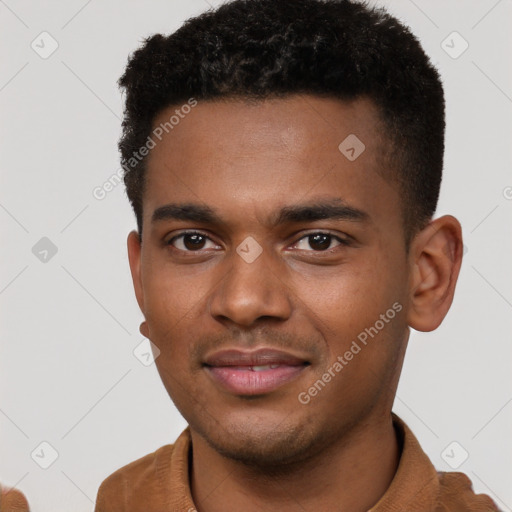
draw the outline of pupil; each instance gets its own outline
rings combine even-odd
[[[321,234],[318,234],[314,235],[310,235],[310,246],[315,249],[322,250],[324,250],[328,248],[330,244],[330,240],[331,236],[329,235]],[[314,247],[316,243],[317,247]]]
[[[201,244],[204,244],[203,236],[202,235],[194,234],[189,234],[184,237],[184,244],[187,248],[188,249],[196,249],[200,248]]]

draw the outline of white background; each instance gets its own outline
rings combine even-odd
[[[148,34],[173,32],[184,20],[209,8],[207,0],[138,1],[104,0],[32,1],[0,0],[0,148],[0,221],[2,257],[0,268],[0,483],[21,488],[36,512],[92,511],[99,483],[115,469],[175,440],[186,424],[168,398],[154,366],[145,367],[132,353],[142,340],[137,328],[142,318],[133,296],[125,246],[126,235],[136,224],[121,184],[99,201],[92,192],[119,170],[117,145],[123,101],[115,83],[123,71],[127,57]],[[451,213],[461,220],[467,249],[452,309],[439,330],[425,335],[413,331],[394,410],[409,424],[438,470],[451,470],[440,454],[455,440],[458,444],[450,455],[457,460],[466,450],[470,457],[458,468],[471,478],[477,491],[490,494],[503,510],[512,510],[512,423],[511,334],[512,292],[511,249],[512,185],[510,144],[512,135],[511,0],[378,1],[413,29],[444,79],[447,107],[447,132],[444,181],[437,215]],[[42,59],[30,46],[43,30],[49,32],[60,46],[48,59]],[[455,30],[470,44],[467,50],[455,60],[440,45]],[[48,237],[59,251],[44,264],[31,251],[42,237]],[[33,450],[49,463],[52,450],[38,447],[45,440],[58,452],[58,458],[46,471],[30,458]],[[451,37],[447,43],[459,50],[461,41]]]

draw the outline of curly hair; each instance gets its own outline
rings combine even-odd
[[[136,215],[139,234],[142,235],[142,213],[146,160],[137,155],[148,139],[155,117],[164,109],[193,101],[239,98],[254,99],[279,98],[295,94],[309,94],[349,101],[368,96],[376,105],[389,146],[386,158],[391,178],[400,187],[405,237],[408,245],[411,236],[431,219],[436,209],[442,177],[445,123],[445,107],[443,89],[439,74],[410,30],[383,9],[352,0],[234,0],[189,19],[171,35],[156,34],[145,39],[141,47],[130,56],[119,85],[126,93],[122,135],[119,144],[127,194]]]

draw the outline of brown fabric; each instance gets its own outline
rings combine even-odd
[[[196,512],[189,486],[189,457],[191,446],[189,429],[187,427],[179,437],[174,445],[165,445],[154,452],[121,468],[108,477],[101,485],[98,491],[95,512]],[[398,469],[392,482],[385,494],[369,512],[484,512],[499,511],[493,501],[487,495],[477,495],[473,492],[470,480],[462,473],[449,473],[437,472],[410,430],[401,419],[393,415],[394,424],[402,446],[402,451]]]
[[[26,499],[23,494],[19,491],[13,488],[8,488],[0,486],[0,512],[29,512],[29,506]]]

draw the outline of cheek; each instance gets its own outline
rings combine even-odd
[[[175,393],[179,393],[180,388],[179,383],[194,379],[189,373],[197,369],[191,367],[191,361],[189,351],[203,331],[205,325],[203,321],[207,304],[208,294],[214,284],[207,272],[200,275],[189,273],[185,274],[182,270],[178,270],[163,262],[158,264],[154,262],[148,266],[144,281],[145,309],[144,313],[149,329],[149,335],[152,342],[161,350],[156,362],[168,391],[172,385]],[[179,382],[173,385],[173,377],[179,376]]]
[[[155,328],[167,328],[185,319],[187,315],[191,313],[201,300],[201,288],[198,280],[181,275],[174,269],[165,265],[159,265],[155,264],[149,265],[143,279],[144,285],[145,315],[148,322]]]
[[[406,328],[404,318],[406,285],[405,262],[400,261],[400,255],[394,255],[381,249],[370,252],[345,267],[341,266],[338,272],[320,280],[312,279],[302,283],[300,293],[306,314],[326,341],[331,363],[351,349],[358,354],[347,354],[351,359],[344,374],[353,376],[365,374],[369,379],[374,374],[382,375],[386,365],[392,360]],[[358,344],[361,350],[354,346],[353,341]]]
[[[340,267],[339,271],[321,279],[308,279],[307,282],[302,281],[299,285],[299,294],[302,301],[310,311],[314,312],[319,321],[327,327],[331,326],[334,331],[340,333],[344,331],[349,333],[367,325],[370,320],[372,324],[397,300],[401,297],[401,287],[391,267],[378,262],[373,258],[365,262],[345,267]]]
[[[342,289],[331,289],[324,295],[323,302],[316,302],[315,316],[316,328],[321,332],[326,342],[329,358],[319,366],[304,392],[314,391],[318,381],[327,378],[329,382],[312,402],[312,411],[330,409],[334,421],[342,421],[348,415],[361,414],[376,405],[383,395],[388,395],[393,386],[393,377],[396,372],[406,327],[402,305],[386,287],[360,286],[355,283],[345,285]]]
[[[193,280],[183,276],[179,276],[176,272],[160,267],[159,271],[147,274],[145,284],[145,317],[149,327],[149,333],[151,340],[159,349],[160,353],[155,363],[163,383],[172,400],[186,411],[190,406],[190,396],[196,396],[196,382],[190,366],[189,348],[197,331],[196,317],[201,306],[202,295],[198,291],[198,286],[192,286]]]

